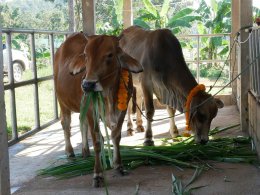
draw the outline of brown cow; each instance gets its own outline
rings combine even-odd
[[[174,116],[176,109],[183,112],[187,101],[187,97],[190,93],[198,84],[186,65],[183,55],[180,43],[170,30],[164,29],[149,31],[136,26],[132,26],[122,32],[120,40],[120,47],[131,56],[139,61],[144,68],[144,72],[133,77],[133,80],[137,80],[141,85],[143,91],[145,108],[146,110],[147,122],[144,145],[153,145],[151,123],[154,114],[153,93],[157,96],[158,100],[162,103],[168,105],[167,109],[170,116]],[[212,119],[216,116],[218,109],[224,106],[220,100],[214,98],[209,94],[204,91],[199,91],[192,99],[189,109],[191,109],[189,116],[190,125],[194,132],[196,142],[204,144],[208,141],[208,133]],[[170,121],[171,134],[174,135],[179,134],[173,118]]]
[[[136,73],[143,71],[139,63],[120,49],[118,39],[117,37],[111,36],[100,35],[85,37],[83,33],[77,33],[70,36],[61,46],[57,51],[55,55],[55,59],[54,78],[56,91],[61,110],[61,122],[64,132],[66,148],[65,149],[68,156],[74,156],[73,148],[72,148],[70,140],[70,134],[71,112],[80,112],[80,103],[83,92],[82,88],[86,94],[90,90],[101,90],[105,100],[106,110],[106,123],[111,130],[111,137],[113,144],[113,158],[114,168],[123,174],[124,172],[122,165],[119,148],[119,144],[121,137],[121,129],[126,111],[121,111],[117,109],[117,94],[119,87],[120,73],[123,68]],[[83,126],[85,128],[90,131],[92,136],[95,154],[94,179],[94,186],[97,187],[101,186],[103,181],[102,170],[100,158],[100,137],[98,127],[94,122],[91,106],[87,114],[87,119]],[[83,156],[89,155],[89,152],[87,140],[87,131],[81,131],[86,133],[82,135],[82,152]],[[133,89],[131,73],[129,77],[128,94],[128,101]]]

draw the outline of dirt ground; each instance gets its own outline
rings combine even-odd
[[[37,176],[37,171],[48,166],[64,154],[64,150],[63,133],[59,123],[45,130],[44,130],[14,146],[10,147],[11,185],[15,195],[84,195],[82,194],[96,195],[105,194],[105,188],[99,188],[96,189],[92,187],[92,174],[86,175],[64,180],[58,180],[54,178],[45,178]],[[192,192],[192,194],[204,195],[215,195],[220,194],[235,195],[239,194],[244,195],[260,195],[260,167],[252,165],[227,163],[209,162],[216,169],[211,169],[202,173],[202,174],[190,187],[205,186]],[[138,195],[155,195],[165,195],[172,194],[172,174],[182,179],[185,186],[195,171],[192,169],[185,169],[182,171],[174,167],[161,165],[162,166],[143,166],[131,171],[128,176],[116,176],[113,170],[106,172],[106,177],[108,181],[108,186],[109,194],[114,195],[124,195],[135,194],[137,186],[139,186]],[[217,126],[224,127],[239,123],[239,116],[235,106],[228,106],[220,110],[216,118],[212,123],[212,128]],[[155,138],[169,137],[168,128],[168,120],[153,123],[153,127]],[[78,115],[75,115],[72,126],[72,143],[79,153],[80,150],[80,137],[78,123]],[[131,137],[127,137],[123,130],[121,143],[124,144],[134,145],[142,143],[143,139],[144,133],[138,133]],[[243,134],[238,127],[223,133],[222,136],[235,136]],[[176,118],[176,124],[182,130],[185,124],[184,116],[180,116]],[[160,118],[168,115],[164,110],[156,110],[155,117]],[[122,129],[126,129],[125,123]]]

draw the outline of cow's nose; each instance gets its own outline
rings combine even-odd
[[[82,82],[82,88],[85,93],[87,93],[95,90],[95,87],[97,82],[95,81],[88,81],[84,79]]]
[[[200,144],[204,145],[209,141],[207,140],[203,140],[203,138],[200,142]]]

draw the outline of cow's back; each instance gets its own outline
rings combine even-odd
[[[185,87],[189,89],[196,85],[196,81],[190,72],[185,62],[180,44],[176,37],[169,30],[165,29],[161,29],[153,31],[148,31],[144,30],[139,27],[131,27],[122,32],[122,39],[120,42],[124,50],[139,61],[144,68],[144,72],[141,79],[144,79],[150,82],[153,86],[153,91],[161,103],[169,105],[178,109],[182,111],[182,105],[185,103],[179,100],[184,99],[179,97],[183,95],[183,91],[186,88],[182,86],[184,82],[187,87]]]
[[[55,54],[54,65],[54,79],[57,97],[59,101],[60,105],[70,110],[75,112],[79,112],[80,101],[82,94],[81,85],[81,81],[84,74],[85,73],[81,73],[76,75],[71,75],[70,68],[71,64],[77,63],[79,67],[84,65],[84,60],[85,56],[83,54],[84,48],[87,42],[83,34],[84,33],[75,33],[70,36],[67,39],[60,47]]]

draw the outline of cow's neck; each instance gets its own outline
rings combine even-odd
[[[177,85],[175,85],[179,87],[177,87],[179,102],[180,105],[177,107],[181,107],[184,110],[187,99],[188,96],[191,90],[199,84],[197,82],[191,73],[189,72],[191,71],[187,71],[183,74],[178,76],[180,78],[177,78]]]

